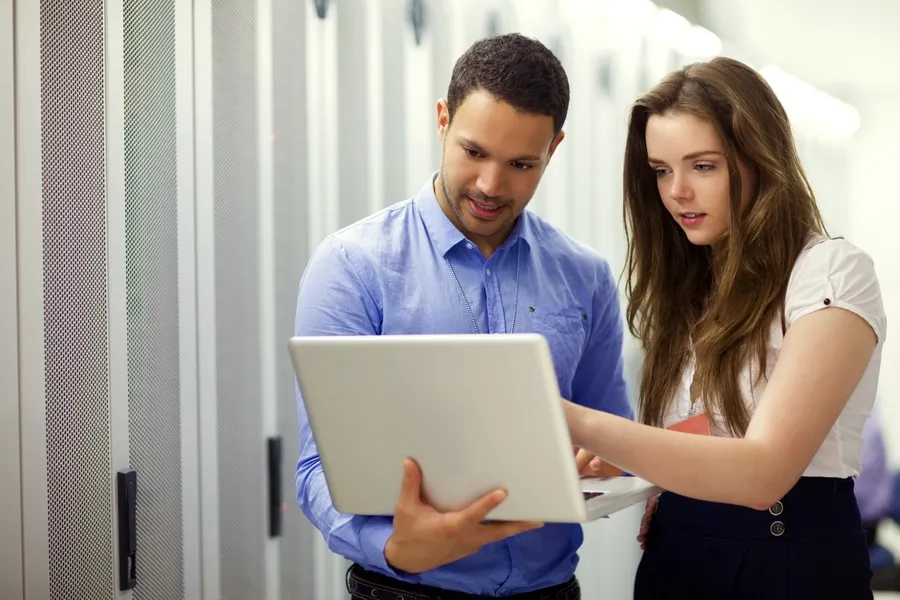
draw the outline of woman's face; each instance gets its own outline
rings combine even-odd
[[[730,180],[722,143],[712,124],[691,114],[683,112],[670,112],[663,115],[654,115],[649,118],[646,129],[646,141],[649,165],[656,173],[659,194],[666,209],[682,228],[690,242],[697,245],[712,245],[726,233],[730,226]],[[738,166],[741,175],[742,207],[748,204],[754,192],[755,183],[751,170],[740,160]]]

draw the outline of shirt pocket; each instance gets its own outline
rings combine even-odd
[[[587,336],[586,332],[587,318],[585,313],[576,309],[564,309],[553,312],[537,312],[531,313],[531,320],[533,331],[545,337],[549,345],[561,393],[567,398],[571,398],[572,384],[576,370],[583,354]]]

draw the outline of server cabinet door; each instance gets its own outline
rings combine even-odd
[[[193,170],[193,144],[191,6],[173,0],[108,3],[108,35],[121,30],[121,41],[108,45],[108,96],[109,114],[111,130],[121,129],[122,135],[109,136],[111,150],[123,141],[116,169],[110,169],[110,203],[121,194],[121,223],[110,228],[124,231],[124,253],[115,256],[110,245],[110,264],[124,265],[125,344],[127,365],[127,464],[136,474],[136,493],[134,515],[123,490],[117,488],[117,527],[128,533],[128,520],[134,518],[134,541],[119,536],[118,544],[132,547],[135,555],[130,559],[127,546],[114,556],[118,573],[120,560],[135,562],[134,575],[133,598],[171,600],[200,597],[198,450],[197,440],[195,258]]]
[[[206,599],[266,598],[277,582],[277,544],[268,543],[266,438],[272,433],[273,403],[271,348],[272,325],[271,226],[271,141],[261,142],[271,124],[271,59],[259,32],[270,31],[271,4],[248,2],[195,2],[194,6],[196,131],[198,366],[202,536],[203,594]]]
[[[310,123],[308,108],[316,102],[309,97],[317,92],[317,82],[309,80],[311,63],[318,54],[308,52],[311,30],[320,26],[311,18],[316,14],[313,1],[271,0],[271,113],[269,131],[261,131],[261,138],[269,135],[271,146],[271,209],[266,217],[271,227],[271,281],[269,285],[272,295],[270,325],[272,333],[266,343],[270,350],[274,369],[271,373],[275,398],[275,427],[281,443],[281,531],[276,536],[279,552],[277,574],[279,599],[315,600],[315,575],[314,555],[318,534],[303,516],[297,505],[294,480],[299,445],[295,379],[285,343],[293,331],[299,280],[314,242],[310,230],[311,203],[330,199],[317,199],[310,193],[311,155],[319,150],[307,144],[314,124]],[[272,499],[269,506],[269,517],[276,509]],[[326,13],[335,13],[333,3]]]
[[[128,466],[127,364],[125,342],[125,231],[122,157],[122,33],[121,7],[94,1],[75,4],[17,2],[15,9],[16,20],[17,188],[19,263],[19,340],[22,446],[23,548],[26,598],[64,598],[109,599],[116,595],[120,578],[113,561],[116,551],[114,472]]]

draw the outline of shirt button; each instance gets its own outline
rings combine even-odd
[[[777,516],[782,514],[784,508],[782,502],[778,501],[769,508],[770,515]]]
[[[474,248],[473,247],[471,243],[467,243],[466,246],[466,248],[470,250]]]
[[[771,524],[770,529],[771,534],[776,537],[781,536],[785,532],[785,528],[784,524],[780,521],[776,521]]]
[[[487,276],[491,276],[491,269],[487,269],[486,272]]]

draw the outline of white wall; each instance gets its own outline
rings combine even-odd
[[[883,294],[888,321],[888,335],[885,343],[880,381],[880,408],[889,457],[893,465],[900,467],[900,359],[900,256],[900,200],[897,196],[896,174],[900,168],[900,117],[898,113],[897,90],[892,93],[885,90],[859,95],[852,101],[861,114],[861,127],[854,138],[850,152],[849,238],[871,254],[875,263]]]

